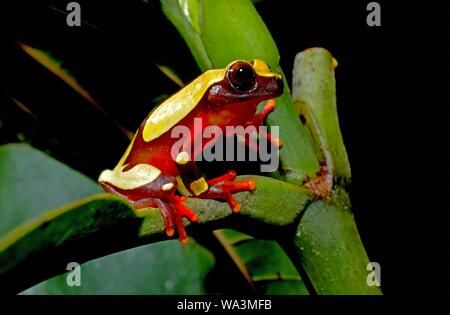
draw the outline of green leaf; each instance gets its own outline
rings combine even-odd
[[[200,28],[199,11],[199,0],[178,0],[179,5],[180,7],[183,11],[183,13],[187,18],[189,22],[192,27],[197,33],[201,32]]]
[[[194,57],[202,71],[212,68],[220,68],[237,59],[244,59],[251,60],[257,58],[263,59],[270,64],[274,71],[281,72],[278,50],[267,28],[251,2],[247,0],[241,0],[229,1],[225,0],[205,1],[186,1],[183,6],[196,5],[187,9],[190,13],[198,9],[200,32],[195,31],[190,22],[190,17],[185,14],[186,8],[182,8],[177,0],[161,0],[162,8],[167,17],[177,29],[188,45]],[[267,123],[272,126],[279,126],[283,146],[280,151],[281,166],[287,181],[300,185],[306,177],[314,177],[319,168],[319,162],[312,142],[305,128],[299,120],[293,107],[288,85],[285,80],[285,92],[282,97],[277,99],[277,108],[267,117]]]
[[[220,232],[221,242],[225,242],[227,246],[231,247],[230,251],[233,251],[233,258],[243,265],[252,285],[259,294],[309,294],[296,269],[283,250],[276,241],[255,239],[248,235],[231,229],[223,229],[214,233]]]
[[[257,59],[262,59],[273,67],[278,67],[279,59],[279,52],[267,28],[251,2],[240,0],[230,1],[218,0],[216,1],[202,1],[201,14],[201,35],[203,43],[213,66],[223,68],[230,62],[237,59],[244,59],[248,60]]]
[[[32,218],[39,216],[43,211],[52,209],[67,203],[102,191],[98,184],[81,174],[67,167],[58,161],[50,158],[44,153],[22,144],[12,144],[0,146],[0,236],[18,225]]]
[[[11,207],[1,208],[0,222],[5,222],[8,217],[19,215],[21,219],[14,222],[27,221],[11,230],[12,224],[4,227],[9,231],[0,238],[0,288],[16,292],[23,290],[38,282],[66,272],[66,267],[69,262],[81,263],[113,253],[148,243],[166,240],[163,220],[158,209],[149,209],[136,213],[125,200],[110,194],[94,195],[60,208],[38,214],[43,207],[37,204],[34,212],[27,210],[29,203],[33,202],[33,192],[50,196],[44,200],[51,200],[52,196],[67,194],[66,189],[73,191],[86,189],[89,181],[84,177],[80,180],[75,176],[69,176],[72,171],[62,164],[45,157],[42,153],[30,148],[14,153],[18,148],[13,145],[0,148],[0,160],[7,162],[8,166],[2,165],[2,175],[11,187],[23,187],[27,190],[9,190],[4,198],[27,199],[15,212],[10,212]],[[276,226],[291,225],[311,199],[309,192],[300,187],[265,177],[253,176],[257,183],[256,191],[236,194],[236,198],[242,205],[241,214],[230,220],[232,215],[228,205],[223,201],[191,199],[185,203],[199,215],[199,223],[194,226],[221,227],[228,226],[250,233],[269,235],[276,235]],[[38,178],[31,177],[30,168],[45,170],[44,174],[38,172]],[[61,174],[65,175],[64,181],[52,180]],[[18,179],[27,183],[11,185]],[[249,225],[245,219],[251,219],[254,224]],[[72,181],[72,185],[65,186],[65,181]],[[187,224],[188,231],[193,228],[193,224]],[[283,209],[278,208],[282,200],[284,204]],[[248,179],[249,177],[242,176],[237,179]],[[32,160],[32,164],[28,163],[28,158]],[[161,268],[170,268],[164,264]],[[38,189],[36,185],[46,188]],[[67,198],[60,202],[71,200]]]
[[[162,8],[163,12],[174,25],[180,33],[185,40],[190,50],[197,62],[201,70],[203,70],[212,68],[212,65],[201,39],[199,32],[195,30],[191,23],[191,19],[186,16],[186,10],[182,10],[178,1],[176,0],[161,0]],[[189,5],[190,1],[184,2]]]
[[[214,264],[214,259],[208,251],[192,240],[185,246],[181,246],[177,240],[171,240],[154,244],[143,246],[113,254],[87,262],[81,266],[80,286],[68,286],[66,282],[69,274],[58,276],[43,282],[21,293],[23,294],[205,294],[204,282],[207,274]]]

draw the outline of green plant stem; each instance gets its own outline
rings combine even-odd
[[[334,73],[335,64],[332,55],[326,50],[322,48],[312,48],[297,54],[295,60],[293,78],[293,100],[320,152],[326,163],[328,173],[324,175],[324,180],[329,187],[331,194],[310,204],[302,216],[293,239],[281,242],[298,269],[304,270],[314,289],[319,294],[381,294],[380,288],[368,286],[367,279],[369,272],[366,268],[369,262],[366,252],[359,236],[351,210],[351,204],[345,189],[350,182],[350,168],[345,148],[340,131],[336,106],[336,93]]]
[[[329,171],[335,180],[342,179],[345,184],[349,184],[351,175],[349,162],[341,134],[339,124],[336,101],[336,87],[334,69],[337,63],[333,57],[326,49],[320,48],[311,48],[297,54],[294,61],[292,98],[295,106],[300,114],[304,117],[305,124],[315,141],[319,146],[326,161]]]
[[[370,272],[366,269],[369,261],[361,240],[352,214],[350,210],[350,203],[347,193],[342,189],[337,189],[333,194],[333,200],[329,203],[319,200],[310,204],[303,214],[293,239],[279,240],[280,245],[284,248],[300,272],[305,272],[317,294],[365,294],[374,295],[381,294],[380,288],[376,286],[368,286],[367,279]]]

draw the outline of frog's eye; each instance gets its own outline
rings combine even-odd
[[[234,88],[238,91],[248,91],[254,86],[255,82],[255,72],[251,64],[244,62],[237,62],[230,66],[227,72],[227,76],[229,81]]]

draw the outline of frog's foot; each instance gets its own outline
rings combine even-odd
[[[238,201],[234,198],[232,194],[243,191],[253,191],[256,187],[256,183],[254,180],[234,181],[236,177],[236,172],[230,169],[225,175],[212,179],[207,182],[209,186],[208,190],[198,196],[198,198],[207,199],[222,199],[227,202],[234,213],[238,213],[240,210],[240,205]]]
[[[198,216],[191,209],[187,207],[182,203],[186,198],[173,195],[168,198],[163,200],[159,198],[150,198],[142,199],[133,203],[136,209],[140,209],[150,207],[155,207],[159,208],[163,217],[165,225],[165,231],[168,237],[172,237],[175,231],[174,226],[176,227],[179,237],[181,243],[185,245],[188,241],[187,234],[184,225],[183,221],[183,217],[185,217],[191,222],[198,222]]]

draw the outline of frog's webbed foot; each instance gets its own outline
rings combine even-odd
[[[185,217],[192,222],[198,222],[198,216],[189,208],[182,203],[187,198],[174,195],[164,199],[158,198],[146,198],[134,202],[135,209],[140,209],[150,207],[155,207],[159,208],[163,217],[165,225],[165,231],[168,237],[173,237],[176,227],[179,237],[181,243],[185,245],[188,241],[187,234],[184,226],[183,219]]]
[[[236,177],[236,173],[234,170],[230,170],[224,175],[207,181],[209,186],[208,190],[196,197],[206,199],[222,199],[226,201],[229,205],[234,213],[240,212],[240,205],[238,201],[233,197],[233,194],[238,192],[245,191],[253,191],[256,187],[256,183],[254,180],[234,181]]]

